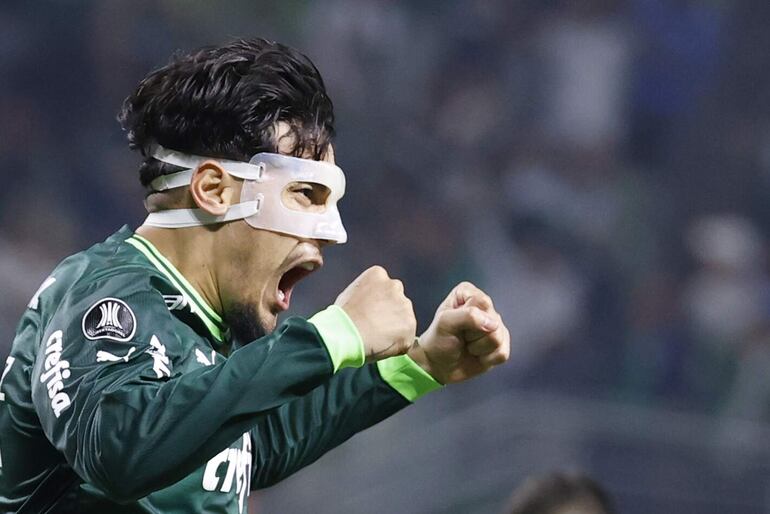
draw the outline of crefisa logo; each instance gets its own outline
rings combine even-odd
[[[136,328],[136,319],[134,313],[124,301],[114,298],[105,298],[92,305],[83,317],[82,328],[84,334],[89,340],[106,339],[118,341],[129,341],[134,335]]]

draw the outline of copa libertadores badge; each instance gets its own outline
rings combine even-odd
[[[107,339],[118,341],[129,341],[134,335],[136,328],[136,319],[134,313],[126,303],[116,298],[105,298],[95,303],[84,315],[82,323],[82,329],[85,336],[90,340]]]

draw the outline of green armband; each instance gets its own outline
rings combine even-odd
[[[410,402],[414,402],[418,398],[434,390],[441,388],[443,386],[438,382],[407,355],[401,355],[383,360],[377,362],[378,369],[382,378],[394,389]]]
[[[333,305],[311,317],[308,321],[315,326],[321,337],[333,363],[334,372],[347,367],[361,367],[365,362],[365,355],[363,342],[356,326],[344,310],[336,305]]]

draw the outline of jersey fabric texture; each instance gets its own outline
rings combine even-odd
[[[333,306],[307,320],[291,316],[267,336],[245,345],[232,341],[222,319],[152,244],[124,227],[104,242],[64,260],[43,283],[22,317],[0,381],[0,512],[16,512],[21,508],[50,513],[246,513],[248,491],[273,484],[312,462],[353,435],[389,416],[440,385],[405,355],[365,366],[361,336],[343,310]]]

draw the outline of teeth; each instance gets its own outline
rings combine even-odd
[[[277,296],[279,301],[284,301],[285,297],[285,293],[281,290],[278,290],[278,292]]]
[[[302,265],[300,266],[309,271],[313,271],[315,268],[315,264],[311,262],[308,262],[301,264]]]

